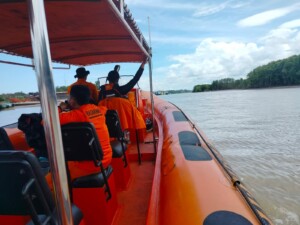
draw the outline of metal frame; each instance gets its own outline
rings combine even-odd
[[[58,217],[58,224],[67,225],[72,225],[73,223],[68,185],[67,172],[66,172],[61,133],[57,105],[56,107],[57,101],[53,79],[51,58],[45,12],[44,1],[27,0],[29,13],[31,36],[31,42],[33,51],[34,65],[38,83],[39,93],[40,93],[44,124],[45,135],[47,144],[49,159],[52,171],[52,177],[55,189],[55,195]],[[132,34],[133,38],[143,51],[145,55],[149,56],[149,54],[138,39],[125,20],[123,16],[121,18],[122,10],[120,12],[112,1],[113,0],[108,0],[108,2],[125,25],[128,31]],[[151,59],[149,63],[150,72],[151,94],[152,92],[152,66]],[[152,112],[153,110],[153,98],[152,100]]]
[[[44,1],[27,0],[29,12],[30,27],[35,69],[38,82],[38,86],[41,99],[41,103],[43,115],[45,135],[47,143],[48,154],[51,167],[52,177],[55,189],[55,195],[58,217],[58,224],[67,225],[72,225],[73,221],[71,209],[70,199],[67,182],[68,182],[65,164],[61,134],[57,105],[57,101],[53,79],[51,57],[49,45],[48,30],[47,31],[45,12]]]
[[[0,63],[14,65],[29,67],[30,67],[34,69],[36,67],[32,64],[28,64],[15,62],[10,61],[0,60]],[[68,67],[54,67],[51,69],[66,69],[66,70],[71,68],[71,66],[72,65],[68,64]]]
[[[154,107],[153,87],[152,78],[152,49],[150,46],[150,53],[151,57],[150,57],[148,62],[149,68],[149,74],[150,90],[151,107],[152,118],[152,122],[153,130],[152,135],[153,133],[153,140],[154,152],[156,155],[157,151],[156,143],[155,130],[155,121],[154,112],[155,114]]]

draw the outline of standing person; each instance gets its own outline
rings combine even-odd
[[[88,71],[83,67],[78,67],[76,71],[76,76],[75,74],[74,78],[78,78],[78,80],[74,83],[69,86],[67,90],[67,93],[70,94],[71,88],[75,85],[83,85],[88,87],[90,91],[90,97],[91,103],[97,104],[98,100],[98,93],[96,85],[90,82],[85,81],[87,80],[88,73],[89,74],[91,73]]]
[[[109,133],[107,128],[105,119],[105,115],[107,108],[94,105],[89,103],[89,99],[90,93],[88,87],[81,85],[76,85],[71,88],[70,93],[70,98],[68,104],[62,102],[59,106],[59,116],[61,125],[74,122],[89,122],[93,124],[96,130],[103,153],[103,158],[102,162],[104,169],[110,164],[112,157],[112,150],[110,144],[110,140]],[[69,167],[70,171],[71,180],[83,176],[99,172],[99,168],[94,166],[94,162],[86,161],[80,162],[68,162]],[[51,176],[47,176],[48,183],[51,188]],[[70,111],[65,112],[63,111],[70,107]]]
[[[120,86],[118,82],[119,82],[120,77],[119,72],[120,66],[118,65],[115,66],[114,70],[113,70],[108,73],[107,80],[110,83],[101,86],[98,100],[100,101],[106,98],[107,97],[124,97],[136,84],[139,80],[142,75],[144,70],[144,65],[147,63],[148,59],[147,57],[141,64],[138,70],[133,78],[127,84]]]
[[[120,119],[121,126],[123,130],[134,129],[134,130],[141,129],[145,129],[146,127],[145,122],[141,113],[127,98],[124,98],[127,93],[132,89],[139,80],[144,70],[144,66],[149,58],[146,58],[141,64],[138,70],[133,78],[126,84],[121,86],[118,84],[120,76],[118,70],[119,72],[119,65],[115,66],[114,70],[108,73],[107,80],[109,83],[101,86],[99,96],[99,101],[98,105],[107,107],[109,109],[117,111]]]

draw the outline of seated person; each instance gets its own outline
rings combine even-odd
[[[143,72],[145,63],[148,61],[146,60],[142,62],[140,67],[132,80],[131,80],[126,84],[120,87],[118,83],[120,76],[118,72],[119,68],[117,65],[114,70],[109,72],[107,79],[109,83],[101,86],[101,89],[99,95],[99,101],[98,106],[105,106],[109,109],[117,111],[119,115],[122,129],[124,130],[131,129],[142,129],[146,128],[144,120],[141,114],[137,109],[127,98],[123,98],[134,86],[140,78]]]
[[[69,86],[67,90],[67,92],[69,95],[72,87],[72,86],[77,85],[83,85],[88,87],[90,92],[90,103],[92,103],[96,104],[98,101],[98,93],[96,85],[90,82],[87,82],[87,77],[90,72],[88,71],[83,67],[79,67],[76,71],[76,76],[75,74],[74,78],[78,78],[78,80],[74,83]]]
[[[145,122],[142,115],[141,114],[136,107],[132,105],[132,104],[128,99],[115,97],[110,97],[112,98],[107,98],[99,102],[99,106],[103,106],[106,107],[111,110],[116,110],[118,113],[122,129],[122,130],[135,129],[142,129],[146,128]]]
[[[89,122],[93,124],[95,128],[98,135],[99,141],[103,151],[103,158],[102,162],[104,169],[110,164],[112,157],[112,150],[110,144],[110,139],[108,130],[106,124],[105,119],[106,107],[100,107],[93,104],[89,104],[90,94],[89,90],[86,86],[82,85],[76,85],[71,88],[70,95],[69,104],[62,102],[59,106],[59,116],[61,125],[74,122]],[[94,166],[94,162],[69,162],[68,165],[69,165],[71,180],[83,176],[99,172],[99,168]],[[70,107],[70,111],[66,112],[63,111]],[[51,179],[48,175],[47,180]]]

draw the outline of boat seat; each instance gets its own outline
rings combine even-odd
[[[2,127],[0,127],[0,150],[12,150],[14,149],[12,144],[4,128]]]
[[[136,137],[132,136],[132,142],[135,138],[137,148],[139,165],[140,163],[141,165],[141,159],[140,142],[139,131],[143,131],[146,127],[146,125],[143,118],[141,114],[138,110],[128,99],[117,97],[110,97],[104,99],[100,101],[98,105],[107,107],[110,110],[116,110],[118,113],[121,128],[125,130],[131,130],[135,132],[135,136]]]
[[[119,140],[112,140],[110,143],[113,153],[112,157],[115,158],[120,158],[124,156],[124,160],[123,158],[124,163],[124,167],[126,167],[128,163],[127,164],[127,160],[126,157],[125,152],[127,149],[127,145],[126,143],[122,144]],[[124,149],[124,145],[126,146]]]
[[[76,225],[80,225],[83,217],[83,215],[81,211],[76,205],[73,204],[71,205],[72,209],[73,224]],[[46,217],[45,215],[39,215],[38,217],[40,221],[45,221]],[[25,225],[36,225],[32,220]]]
[[[180,145],[190,145],[201,146],[201,143],[198,137],[195,132],[189,131],[180,131],[178,134]]]
[[[0,151],[3,150],[14,150],[14,148],[4,128],[2,127],[0,127]],[[42,168],[43,174],[47,174],[50,170],[49,162],[48,159],[44,158],[41,160],[39,160],[40,165]]]
[[[174,121],[178,122],[182,122],[186,121],[187,122],[188,120],[186,116],[180,111],[174,111],[172,112],[174,119]]]
[[[57,224],[57,219],[55,203],[53,196],[46,181],[38,160],[35,155],[26,151],[16,150],[4,150],[0,152],[0,184],[1,182],[0,191],[0,215],[11,216],[23,216],[30,215],[32,220],[27,224],[33,224],[37,225],[46,224],[52,225]],[[75,224],[78,225],[83,221],[83,215],[79,209],[75,206],[72,206],[73,211],[72,212]],[[1,221],[1,216],[0,217],[0,224],[4,224]],[[8,221],[4,219],[4,223]]]
[[[104,169],[101,161],[103,158],[103,154],[102,150],[96,131],[92,123],[86,122],[78,122],[74,123],[71,123],[61,126],[62,134],[63,144],[65,156],[65,161],[93,161],[95,166],[99,168],[99,173],[89,175],[80,177],[73,180],[70,187],[87,187],[91,188],[96,187],[103,187],[105,184],[105,193],[107,194],[106,198],[108,201],[111,197],[111,193],[108,181],[109,176],[112,174],[112,169],[110,166]]]
[[[105,183],[105,180],[103,175],[101,174],[103,173],[96,173],[98,174],[93,174],[77,178],[72,181],[72,187],[78,188],[95,187],[103,187]],[[107,178],[112,174],[113,170],[114,169],[110,166],[108,166],[104,171],[105,174]]]
[[[199,138],[198,138],[197,134],[191,131],[180,131],[178,134],[179,142],[185,158],[186,160],[195,161],[209,161],[213,159],[211,157],[205,149],[201,147],[201,143]]]
[[[127,150],[127,146],[126,141],[124,137],[124,133],[121,127],[121,124],[119,119],[118,112],[115,110],[107,110],[106,115],[106,124],[108,128],[109,134],[111,138],[117,138],[111,142],[111,145],[113,153],[113,158],[119,158],[123,157],[124,165],[125,168],[128,164],[125,152]]]
[[[124,132],[123,132],[119,118],[118,113],[116,110],[107,110],[106,115],[106,124],[108,128],[110,137],[115,138],[115,140],[111,141],[111,145],[113,153],[112,165],[115,171],[114,177],[115,179],[116,188],[121,191],[121,190],[125,190],[128,186],[130,180],[131,174],[130,168],[128,165],[128,161],[126,153],[127,147],[127,141],[125,138]]]

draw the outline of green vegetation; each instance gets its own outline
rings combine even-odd
[[[67,91],[67,87],[69,86],[57,86],[56,88],[56,92],[66,92]]]
[[[193,92],[198,92],[218,90],[237,89],[258,88],[262,88],[282,86],[300,85],[300,55],[292,56],[286,59],[275,61],[263,66],[258,67],[249,73],[248,74],[246,79],[242,79],[235,80],[232,78],[227,78],[213,81],[211,84],[202,84],[194,86]]]
[[[19,102],[15,99],[19,99],[17,100],[21,101],[25,100],[28,96],[28,95],[22,92],[17,92],[13,93],[5,94],[0,94],[0,102],[2,101],[14,103],[15,102]]]
[[[0,94],[0,102],[6,102],[15,103],[24,102],[39,101],[39,93],[37,92],[29,92],[28,94],[21,92],[16,92],[14,93]],[[56,88],[56,92],[66,92],[67,90],[67,86],[57,86]]]
[[[13,105],[9,103],[14,103],[28,101],[29,99],[28,95],[22,92],[15,92],[17,93],[9,94],[0,94],[0,110],[11,107]]]

